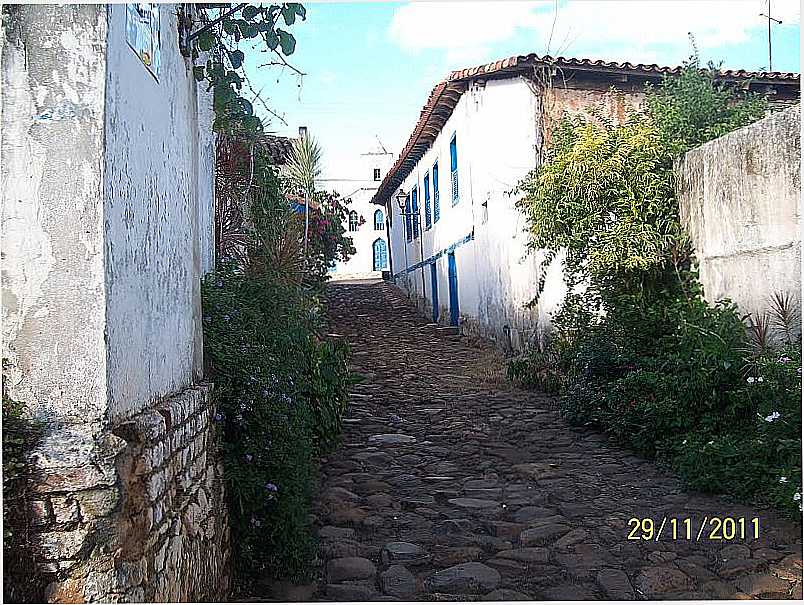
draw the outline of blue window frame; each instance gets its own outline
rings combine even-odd
[[[377,209],[374,214],[374,231],[380,231],[384,230],[384,216],[381,210]]]
[[[435,162],[432,168],[433,197],[433,223],[438,222],[440,215],[439,186],[439,169],[438,162]]]
[[[405,215],[406,237],[407,241],[411,241],[412,237],[412,233],[411,206],[411,197],[409,193],[406,197],[405,206]]]
[[[416,239],[419,235],[419,227],[420,217],[418,216],[419,210],[418,193],[418,189],[415,185],[412,190],[412,225],[413,239]]]
[[[431,211],[430,186],[430,178],[429,174],[425,175],[423,183],[424,191],[424,205],[425,227],[426,230],[431,228],[432,224]]]
[[[456,138],[454,134],[450,142],[450,158],[451,178],[452,200],[453,205],[457,204],[459,199],[458,176],[457,144]]]

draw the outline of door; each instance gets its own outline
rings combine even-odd
[[[457,271],[454,251],[448,254],[448,270],[449,290],[450,324],[454,326],[459,326],[459,320],[458,287]]]
[[[381,271],[387,268],[387,247],[385,241],[381,239],[377,239],[373,244],[373,271]]]
[[[436,263],[434,261],[430,264],[431,274],[431,281],[432,303],[433,310],[432,311],[434,324],[438,322],[439,314],[438,282]]]

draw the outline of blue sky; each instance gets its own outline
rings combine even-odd
[[[687,32],[693,32],[702,60],[720,61],[728,68],[763,69],[767,67],[767,21],[758,15],[767,11],[767,0],[673,0],[667,1],[547,0],[539,2],[520,2],[306,3],[307,20],[292,27],[298,45],[290,63],[306,74],[301,78],[286,68],[258,67],[269,59],[259,52],[247,53],[247,71],[253,85],[287,124],[271,118],[268,130],[295,137],[299,126],[307,125],[323,147],[325,178],[352,178],[358,155],[376,145],[376,136],[396,156],[406,141],[432,86],[454,69],[477,65],[513,55],[533,52],[586,58],[677,65],[691,53]],[[800,72],[800,17],[798,0],[772,0],[772,11],[784,21],[773,28],[773,70]],[[269,116],[258,107],[263,118]]]

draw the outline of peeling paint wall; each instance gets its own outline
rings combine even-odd
[[[106,22],[105,9],[89,5],[58,7],[6,6],[9,19],[2,59],[3,88],[2,157],[3,200],[2,219],[3,357],[10,361],[9,384],[13,397],[26,402],[37,418],[68,423],[84,423],[102,419],[105,411],[106,365],[104,346],[105,308],[102,196],[103,171],[102,167]],[[55,399],[63,403],[56,408],[51,404]]]
[[[52,602],[203,601],[225,599],[228,583],[228,526],[209,385],[202,382],[202,335],[200,317],[200,278],[213,266],[213,143],[210,98],[197,90],[190,66],[177,50],[177,5],[161,5],[162,67],[158,83],[125,42],[125,5],[5,5],[2,59],[2,316],[4,371],[10,396],[27,404],[30,414],[42,422],[44,436],[27,456],[34,470],[30,483],[31,540],[38,549],[38,569],[50,582],[45,599]]]
[[[109,32],[107,80],[104,227],[106,234],[107,333],[110,413],[116,420],[138,411],[151,401],[174,392],[200,378],[202,371],[202,352],[200,310],[200,279],[209,261],[202,252],[204,244],[211,251],[211,213],[198,212],[205,202],[211,208],[211,144],[208,136],[199,146],[199,131],[211,132],[211,123],[199,124],[199,107],[204,110],[200,117],[209,119],[209,96],[197,94],[191,63],[179,53],[175,5],[161,6],[162,60],[158,82],[127,43],[125,33],[126,12],[123,4],[109,6]]]
[[[706,298],[712,302],[729,297],[745,312],[763,312],[769,308],[769,297],[775,292],[787,292],[800,299],[801,284],[800,193],[800,105],[795,105],[688,152],[676,165],[679,204],[682,220],[692,239]]]

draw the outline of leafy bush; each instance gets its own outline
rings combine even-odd
[[[7,379],[3,374],[2,411],[3,499],[3,592],[4,602],[44,602],[44,593],[48,580],[45,574],[36,572],[38,558],[35,546],[28,540],[32,522],[28,500],[27,482],[30,476],[25,454],[35,447],[40,438],[41,427],[24,416],[24,404],[11,398],[6,391]]]
[[[567,118],[558,130],[546,161],[522,182],[519,206],[528,218],[531,248],[547,250],[547,263],[561,251],[565,252],[564,275],[571,290],[554,319],[555,335],[547,350],[527,355],[511,366],[509,374],[548,391],[560,385],[562,411],[571,422],[601,428],[614,440],[673,467],[693,488],[768,501],[793,514],[801,511],[801,393],[800,314],[791,296],[775,295],[769,313],[752,318],[750,336],[736,306],[726,301],[711,306],[704,301],[688,240],[681,228],[673,186],[672,162],[681,152],[762,117],[767,103],[717,83],[713,69],[701,70],[694,57],[678,75],[647,91],[645,109],[616,124],[599,116],[591,120]]]
[[[287,198],[280,192],[277,177],[259,154],[255,158],[254,180],[249,189],[251,206],[245,244],[246,261],[223,263],[202,284],[205,355],[215,389],[221,434],[227,493],[235,553],[235,569],[241,590],[248,590],[249,581],[267,578],[307,579],[315,551],[310,524],[311,502],[318,457],[336,445],[348,399],[348,349],[344,343],[324,340],[320,335],[325,325],[319,294],[323,279],[314,267],[327,264],[343,250],[342,242],[310,248],[311,256],[304,260],[299,215],[294,213]]]

